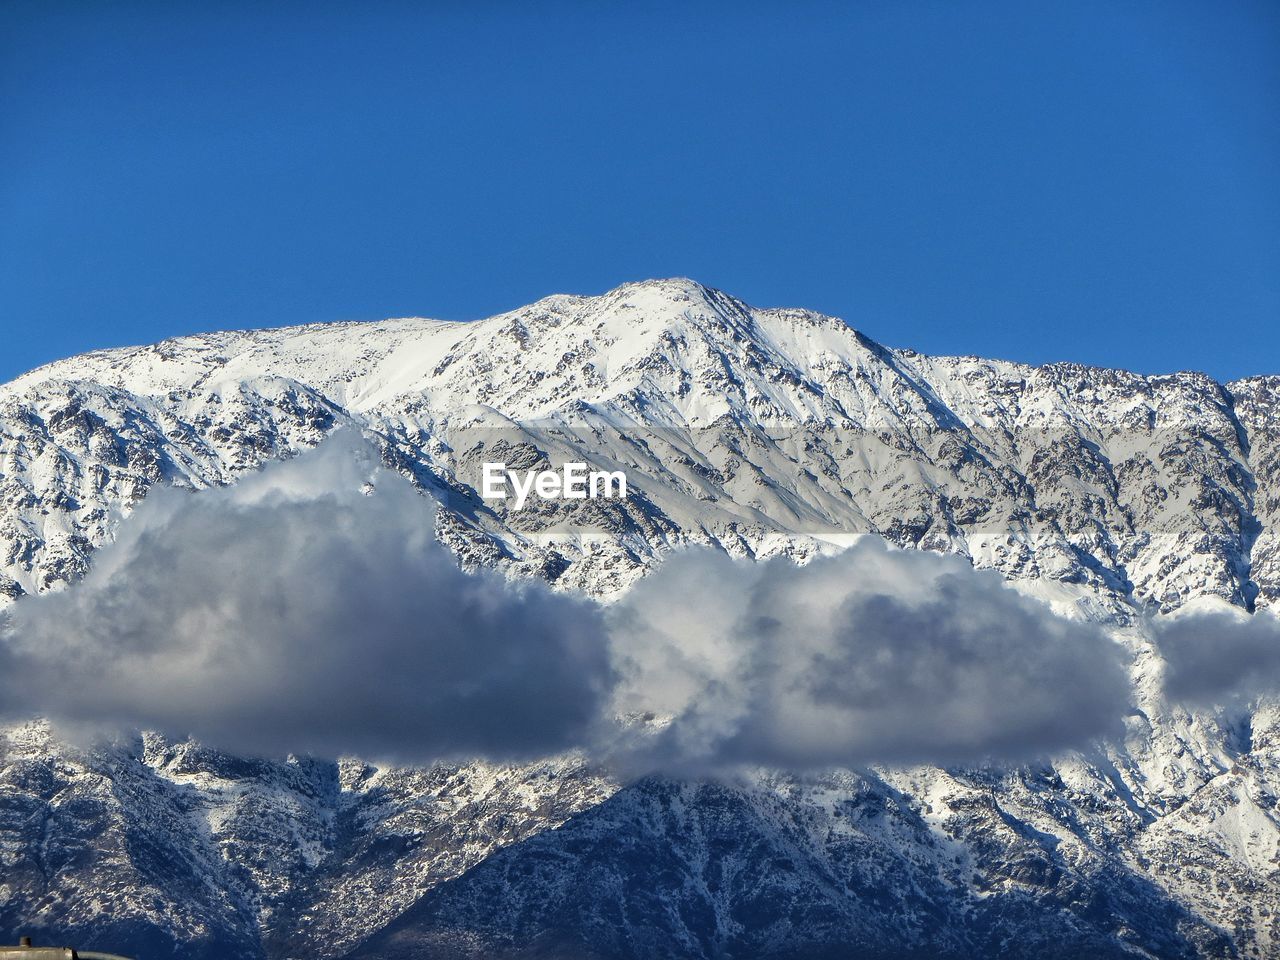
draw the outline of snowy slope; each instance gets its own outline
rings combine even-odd
[[[221,485],[352,424],[376,439],[387,462],[447,503],[441,534],[465,564],[496,564],[605,597],[623,590],[677,543],[717,543],[736,555],[806,557],[872,531],[903,545],[964,553],[1070,613],[1112,623],[1135,651],[1140,706],[1125,749],[1063,760],[1050,770],[860,772],[801,782],[772,775],[730,786],[646,782],[622,789],[570,760],[546,767],[373,770],[355,762],[266,764],[148,738],[88,753],[53,742],[39,725],[12,729],[0,751],[0,930],[117,927],[165,956],[171,940],[246,956],[343,955],[367,939],[362,955],[490,956],[534,942],[545,956],[815,956],[836,944],[875,944],[886,955],[1019,955],[1274,956],[1280,954],[1280,740],[1274,707],[1244,717],[1188,716],[1159,702],[1159,654],[1133,625],[1135,613],[1217,598],[1252,610],[1280,598],[1280,377],[1220,384],[1193,372],[1154,377],[1066,364],[1041,367],[886,349],[831,318],[799,310],[759,310],[685,279],[630,284],[596,298],[557,296],[469,325],[417,319],[203,335],[61,360],[0,387],[0,602],[74,583],[126,511],[156,484]],[[635,492],[627,501],[547,504],[517,514],[475,495],[478,463],[498,451],[531,464],[572,458],[626,468]]]

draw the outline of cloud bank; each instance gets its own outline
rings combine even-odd
[[[418,762],[450,757],[531,758],[577,747],[626,769],[702,770],[744,763],[796,768],[887,762],[946,763],[1045,756],[1116,732],[1130,702],[1121,649],[1094,626],[1061,618],[960,558],[893,549],[873,538],[801,568],[781,559],[751,565],[706,549],[678,553],[609,608],[492,572],[464,573],[434,536],[432,504],[350,437],[265,469],[232,487],[199,493],[156,489],[98,553],[86,579],[65,591],[18,601],[0,642],[0,715],[41,714],[74,723],[150,728],[249,753],[314,752]],[[653,723],[617,722],[638,714],[656,717]]]
[[[1265,610],[1250,616],[1235,608],[1213,611],[1196,611],[1159,619],[1153,624],[1157,642],[1166,664],[1164,688],[1168,698],[1194,706],[1205,706],[1236,698],[1249,698],[1280,692],[1280,618]]]
[[[978,572],[958,557],[899,550],[868,537],[843,553],[799,567],[781,558],[753,565],[703,551],[673,558],[610,612],[610,631],[621,680],[615,699],[621,709],[645,709],[674,718],[649,747],[657,761],[700,764],[735,761],[805,767],[878,761],[943,763],[1041,756],[1117,732],[1129,702],[1129,684],[1120,648],[1094,626],[1057,617],[1045,606],[1015,593],[995,572]]]
[[[6,643],[0,649],[0,711],[12,715],[40,713],[66,721],[137,726],[194,736],[220,748],[258,753],[349,753],[416,760],[465,755],[527,758],[583,743],[606,701],[612,681],[599,609],[587,601],[553,593],[541,583],[514,584],[495,573],[465,574],[434,536],[433,505],[401,478],[380,468],[357,438],[347,436],[225,488],[195,493],[158,488],[120,526],[118,538],[99,551],[85,580],[62,592],[23,600],[14,606]]]

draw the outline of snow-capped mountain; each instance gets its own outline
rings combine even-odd
[[[58,742],[39,721],[8,729],[0,748],[0,933],[35,932],[157,956],[725,957],[1280,956],[1280,715],[1272,706],[1192,716],[1161,701],[1159,649],[1143,634],[1137,615],[1216,600],[1251,611],[1280,601],[1280,376],[1219,383],[1193,372],[1153,377],[1066,364],[1042,367],[886,349],[834,319],[801,310],[760,310],[687,280],[629,284],[599,297],[555,297],[470,324],[411,319],[205,335],[61,360],[0,387],[0,598],[73,587],[122,518],[155,484],[213,487],[313,445],[344,424],[366,432],[388,463],[445,504],[438,533],[466,565],[493,565],[607,599],[623,591],[678,544],[715,544],[737,556],[806,558],[874,532],[904,546],[961,553],[1072,615],[1107,623],[1133,650],[1137,706],[1126,743],[1034,767],[1003,770],[873,769],[804,777],[765,772],[742,782],[615,781],[577,759],[522,766],[442,765],[423,770],[376,768],[355,760],[250,761],[153,735],[92,749]],[[498,456],[523,468],[570,459],[626,469],[633,490],[626,500],[543,503],[522,512],[477,495],[478,464]]]

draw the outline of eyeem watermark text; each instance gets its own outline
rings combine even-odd
[[[484,462],[482,466],[482,483],[481,494],[484,499],[505,499],[514,495],[514,510],[522,510],[532,492],[543,500],[574,499],[625,498],[627,494],[627,479],[624,471],[591,471],[586,463],[570,462],[563,464],[560,470],[526,471],[509,471],[504,463]]]

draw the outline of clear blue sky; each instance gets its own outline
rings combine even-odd
[[[1280,370],[1280,2],[1090,2],[608,3],[8,3],[0,4],[0,379],[68,353],[209,329],[404,315],[477,318],[559,291],[594,293],[631,279],[685,274],[761,305],[801,305],[836,314],[886,344],[1034,361],[1072,360],[1158,372],[1195,367],[1222,378]]]

